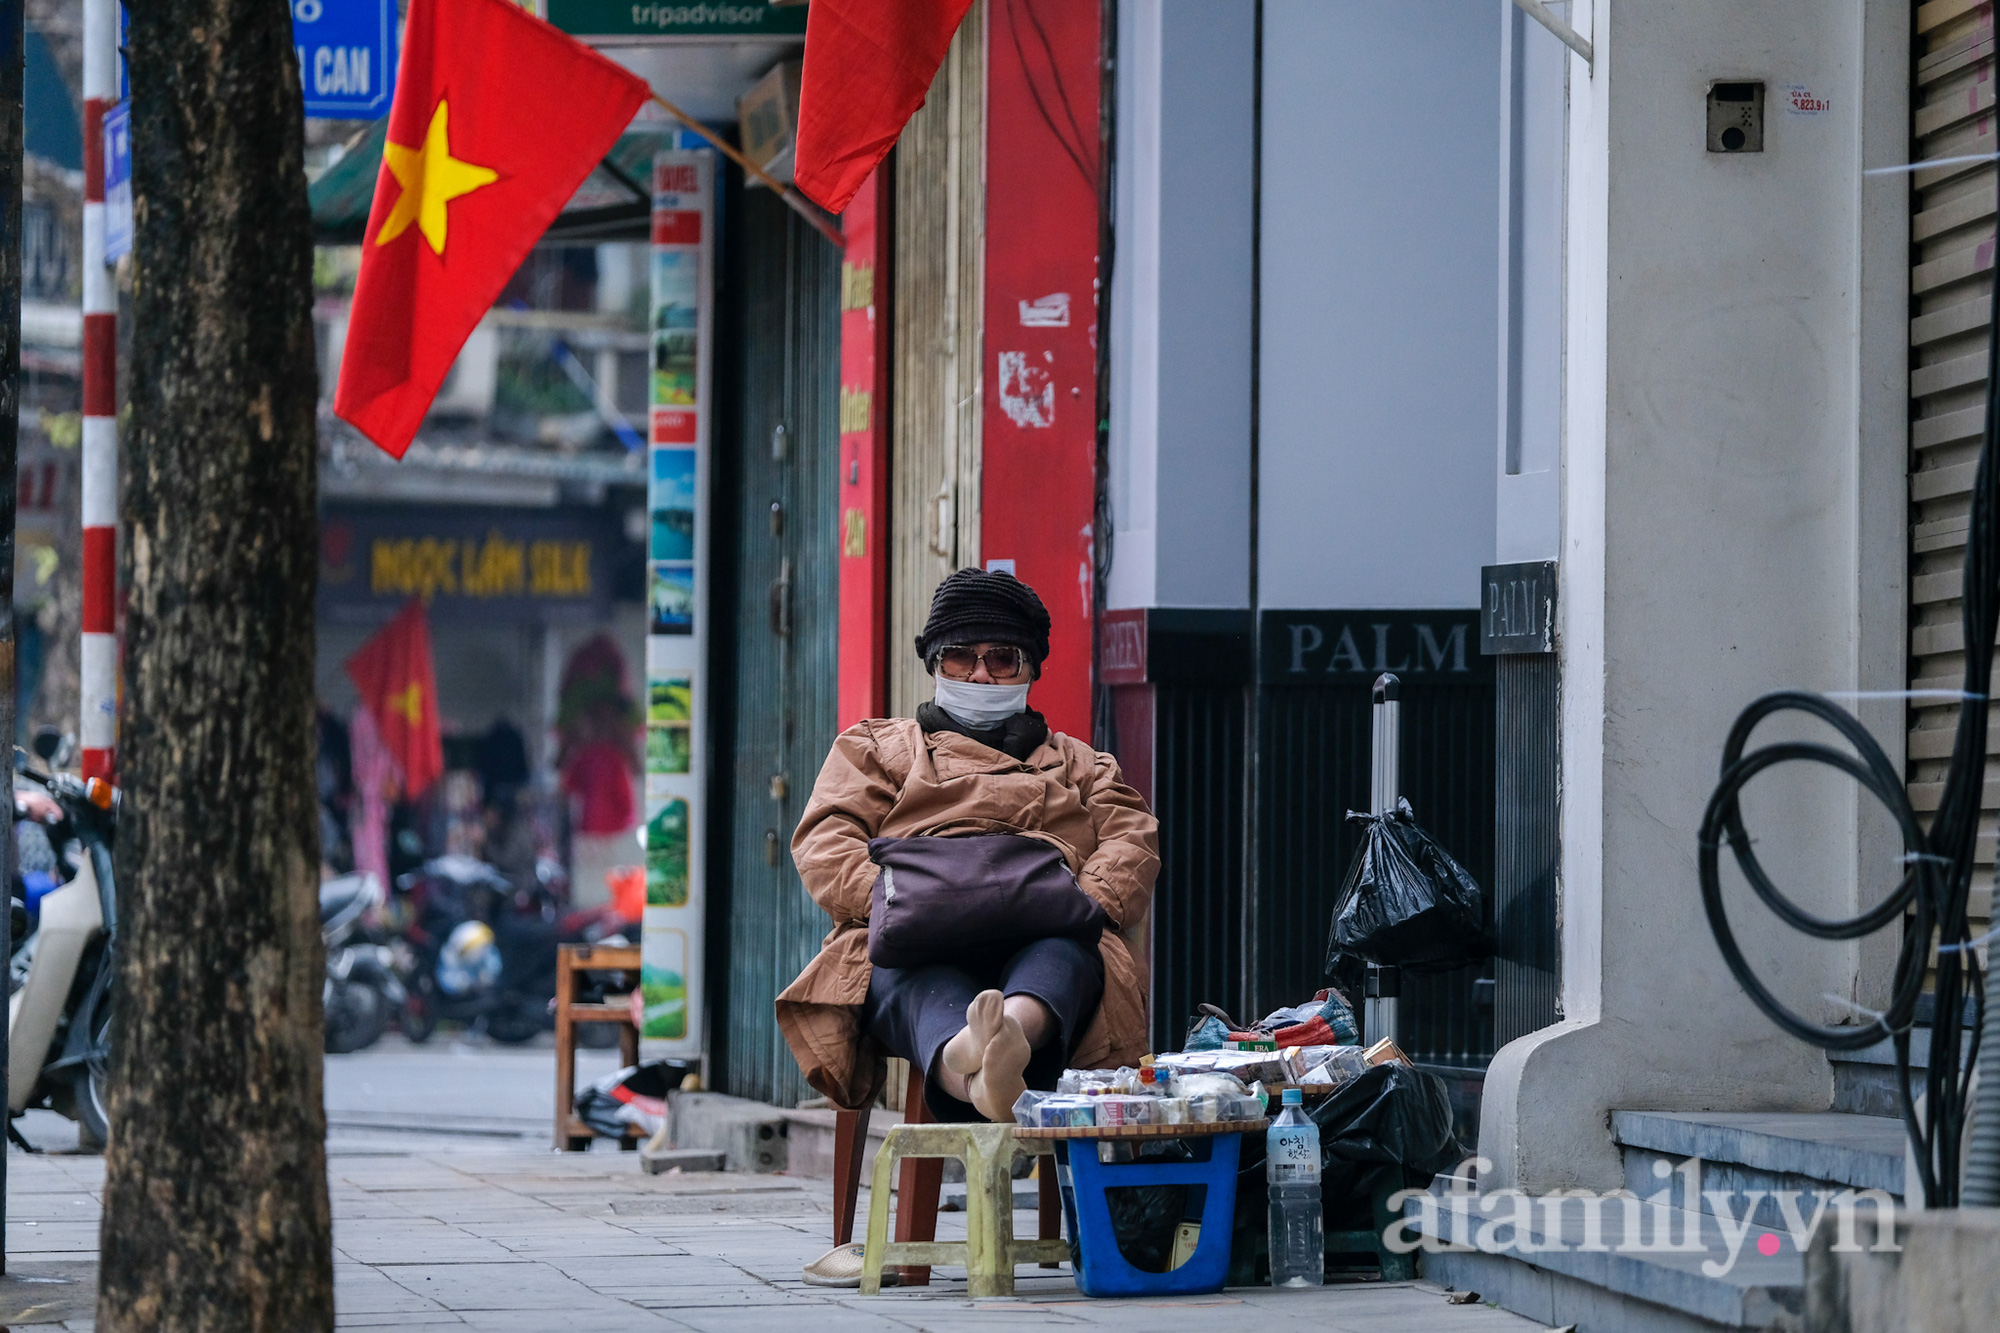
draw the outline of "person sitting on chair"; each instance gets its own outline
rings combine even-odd
[[[916,719],[862,720],[835,739],[791,844],[803,886],[834,922],[819,954],[776,1000],[777,1021],[808,1082],[841,1108],[868,1105],[881,1084],[884,1055],[902,1056],[924,1078],[927,1107],[938,1121],[1007,1120],[1024,1088],[1052,1089],[1064,1068],[1133,1065],[1147,1049],[1146,979],[1133,943],[1141,940],[1159,862],[1156,820],[1111,756],[1050,728],[1027,700],[1049,651],[1050,616],[1034,591],[1008,573],[965,568],[937,588],[916,650],[935,679],[935,700],[919,705]]]

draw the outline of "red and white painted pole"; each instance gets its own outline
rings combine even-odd
[[[83,61],[85,193],[83,207],[82,301],[83,327],[81,468],[82,476],[82,615],[80,719],[81,772],[84,777],[113,778],[117,697],[117,645],[115,629],[115,542],[117,511],[116,331],[117,288],[106,262],[105,174],[102,122],[118,95],[118,0],[83,0]]]

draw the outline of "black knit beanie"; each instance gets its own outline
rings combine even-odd
[[[1038,672],[1049,653],[1050,615],[1034,590],[1008,573],[967,567],[947,576],[934,593],[927,622],[914,645],[928,668],[934,667],[934,656],[943,646],[984,642],[1003,643],[1021,648],[1032,660]]]

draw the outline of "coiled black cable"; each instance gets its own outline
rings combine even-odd
[[[1983,972],[1972,949],[1966,914],[1986,769],[1989,702],[1996,634],[2000,627],[2000,392],[2000,279],[1991,296],[1984,436],[1973,489],[1962,588],[1965,671],[1954,746],[1938,809],[1927,831],[1920,825],[1903,780],[1856,717],[1823,696],[1794,690],[1762,696],[1740,715],[1725,744],[1720,781],[1708,805],[1700,833],[1699,874],[1704,907],[1725,962],[1755,1004],[1782,1029],[1829,1050],[1855,1050],[1889,1038],[1895,1051],[1899,1097],[1927,1207],[1951,1207],[1959,1204],[1961,1150],[1970,1084],[1985,1013]],[[1880,905],[1849,919],[1823,919],[1806,912],[1784,896],[1764,873],[1742,821],[1738,796],[1750,781],[1769,767],[1793,761],[1822,764],[1850,774],[1891,813],[1902,837],[1904,877]],[[1756,897],[1790,926],[1818,939],[1856,939],[1908,919],[1894,971],[1887,1010],[1867,1025],[1821,1025],[1794,1014],[1758,979],[1736,942],[1723,905],[1719,873],[1719,848],[1725,840]],[[1786,741],[1745,751],[1757,724],[1780,712],[1802,712],[1830,725],[1854,748]],[[1937,948],[1934,1015],[1920,1111],[1912,1081],[1911,1036],[1934,941]],[[1967,1179],[1968,1203],[2000,1204],[2000,1181],[1983,1169]],[[1967,1057],[1960,1067],[1967,996],[1977,1012]]]

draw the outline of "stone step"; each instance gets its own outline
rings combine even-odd
[[[727,1153],[718,1150],[684,1149],[665,1149],[655,1152],[649,1144],[641,1146],[639,1153],[642,1172],[655,1175],[666,1174],[676,1169],[684,1173],[722,1172],[727,1169]]]
[[[1626,1188],[1645,1199],[1666,1188],[1672,1205],[1714,1213],[1722,1202],[1739,1218],[1748,1206],[1753,1223],[1771,1228],[1785,1224],[1781,1194],[1796,1191],[1797,1207],[1808,1217],[1819,1202],[1849,1190],[1878,1190],[1899,1199],[1903,1191],[1905,1134],[1901,1119],[1840,1113],[1739,1113],[1620,1111],[1613,1114],[1613,1133],[1624,1159]],[[1684,1162],[1701,1158],[1699,1196],[1690,1200]]]
[[[1900,1117],[1901,1100],[1892,1042],[1885,1040],[1858,1051],[1829,1053],[1834,1077],[1833,1111],[1884,1117]],[[1927,1068],[1932,1031],[1927,1027],[1917,1027],[1911,1031],[1911,1060],[1916,1088],[1921,1091],[1922,1071]],[[1961,1036],[1961,1067],[1969,1062],[1972,1036],[1968,1031]]]
[[[673,1149],[723,1153],[726,1170],[734,1172],[773,1173],[787,1171],[789,1163],[789,1123],[778,1107],[711,1091],[675,1092],[669,1094],[668,1136]]]
[[[1404,1216],[1418,1220],[1410,1228],[1456,1248],[1428,1247],[1419,1260],[1422,1278],[1466,1292],[1549,1326],[1637,1333],[1711,1333],[1715,1330],[1796,1330],[1804,1312],[1804,1263],[1792,1235],[1755,1225],[1743,1229],[1733,1260],[1721,1219],[1711,1214],[1621,1200],[1539,1199],[1528,1202],[1502,1194],[1487,1200],[1473,1193],[1454,1200],[1441,1176],[1428,1202],[1410,1199]],[[1494,1221],[1524,1213],[1530,1244],[1514,1242],[1512,1229]],[[1873,1240],[1873,1211],[1863,1209],[1858,1228],[1863,1238]],[[1820,1225],[1835,1225],[1831,1211]]]
[[[787,1123],[790,1141],[788,1174],[829,1180],[834,1176],[836,1111],[829,1109],[790,1109],[778,1112]],[[877,1107],[871,1115],[861,1177],[863,1188],[871,1180],[875,1157],[889,1129],[903,1122],[903,1114]]]

